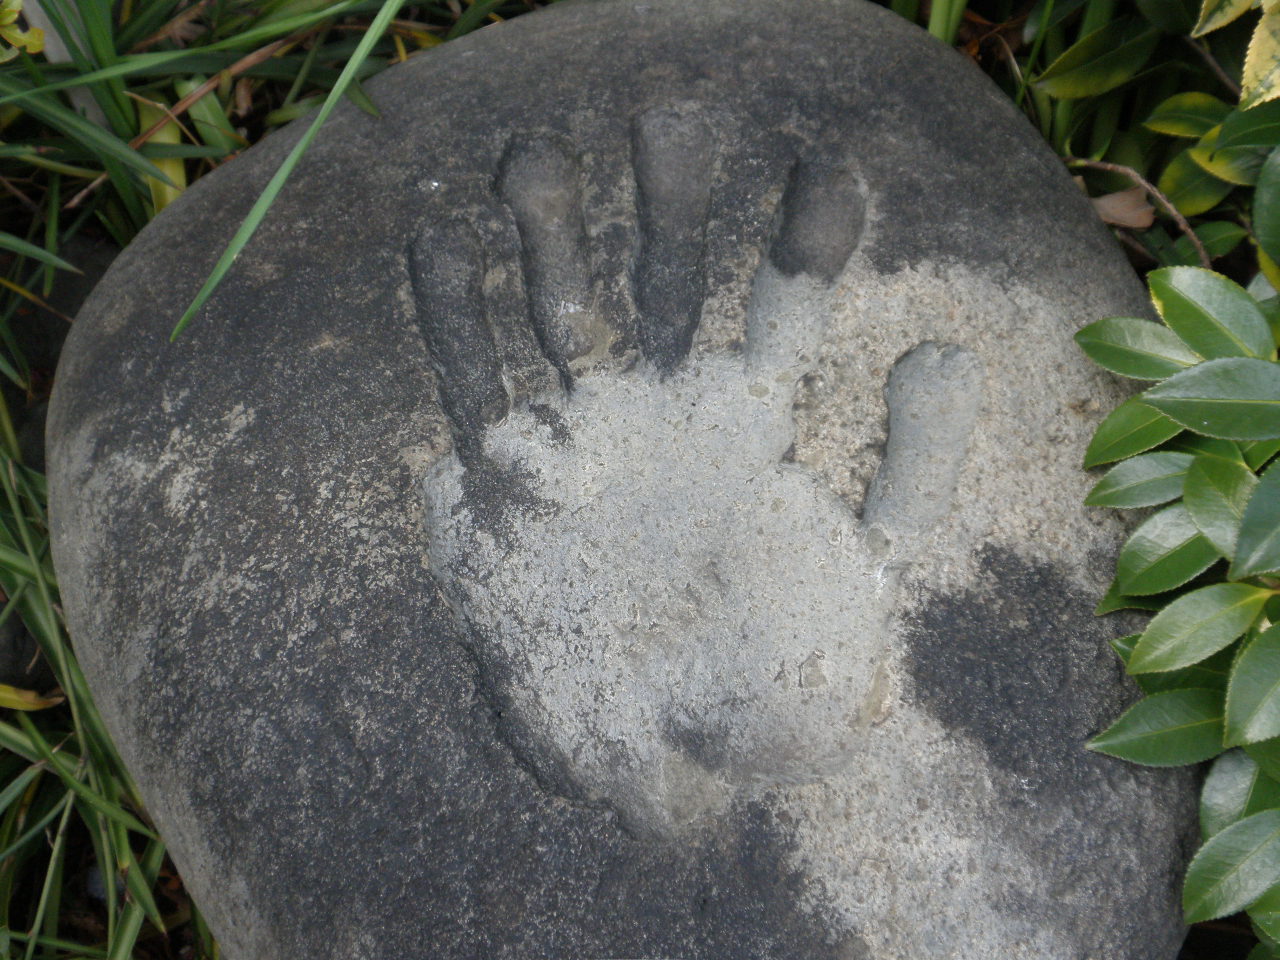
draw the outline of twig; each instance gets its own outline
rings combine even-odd
[[[153,34],[140,41],[131,48],[130,53],[136,53],[146,49],[166,39],[173,39],[182,27],[198,17],[214,0],[198,0],[200,1],[182,11]]]
[[[1074,157],[1065,157],[1065,162],[1069,165],[1119,174],[1134,182],[1148,193],[1176,223],[1197,253],[1203,266],[1207,269],[1211,268],[1211,259],[1203,244],[1186,219],[1160,190],[1131,167],[1104,161],[1100,161]]]
[[[166,120],[157,122],[156,127],[163,127],[169,122],[174,123],[179,129],[192,143],[196,143],[196,137],[192,132],[179,118],[178,114],[174,110],[163,103],[140,95],[132,91],[125,91],[127,97],[152,107],[166,115]],[[154,131],[147,132],[154,136]]]
[[[1156,260],[1156,258],[1132,236],[1121,228],[1114,228],[1113,233],[1120,242],[1124,245],[1148,260]]]
[[[73,318],[60,311],[43,299],[15,282],[0,276],[0,286],[10,290],[33,303],[69,324],[74,323]]]
[[[298,42],[318,29],[313,27],[273,42],[247,55],[226,69],[211,77],[177,102],[172,108],[166,111],[166,116],[151,127],[129,141],[129,147],[136,149],[146,142],[171,121],[176,122],[178,116],[186,112],[191,106],[218,86],[223,75],[234,77],[265,61],[287,46]],[[109,179],[105,172],[79,192],[63,208],[72,209],[78,206]]]
[[[1209,50],[1207,45],[1190,37],[1184,37],[1187,43],[1204,61],[1211,71],[1217,78],[1232,94],[1237,100],[1241,95],[1241,88],[1226,72]]]
[[[30,211],[38,216],[41,212],[40,206],[34,201],[14,183],[7,178],[0,176],[0,186],[2,186],[8,191],[24,206]]]

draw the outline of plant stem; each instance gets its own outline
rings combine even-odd
[[[1114,173],[1124,176],[1145,190],[1165,211],[1175,222],[1197,252],[1203,266],[1207,269],[1211,268],[1211,260],[1204,245],[1187,220],[1161,191],[1133,168],[1109,162],[1075,157],[1064,157],[1069,166],[1085,168]]]

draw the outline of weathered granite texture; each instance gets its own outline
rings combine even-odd
[[[1133,696],[1104,643],[1118,628],[1090,615],[1121,533],[1113,518],[1082,510],[1084,443],[1119,388],[1077,354],[1069,334],[1083,321],[1145,309],[1138,284],[1073,184],[1024,121],[972,66],[882,9],[848,0],[622,0],[563,5],[484,31],[393,70],[367,85],[383,116],[338,112],[205,313],[175,346],[166,334],[298,129],[286,131],[198,184],[127,250],[81,314],[64,354],[50,425],[55,554],[73,634],[107,721],[229,958],[958,958],[1168,960],[1181,938],[1175,895],[1193,816],[1191,779],[1087,754],[1081,746]]]

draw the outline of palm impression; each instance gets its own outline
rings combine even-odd
[[[777,230],[753,283],[742,351],[693,348],[705,298],[704,237],[712,189],[715,137],[697,111],[664,107],[639,116],[632,131],[638,238],[632,279],[640,357],[612,356],[616,327],[593,303],[578,161],[567,145],[544,138],[517,142],[506,153],[495,183],[519,230],[529,322],[552,375],[542,393],[513,404],[485,311],[483,254],[475,230],[463,221],[427,224],[410,248],[417,313],[439,375],[441,399],[454,431],[454,450],[433,465],[424,484],[429,562],[496,694],[512,742],[540,778],[569,797],[609,804],[632,831],[665,835],[745,794],[832,777],[856,763],[866,732],[886,710],[885,659],[893,649],[901,570],[929,561],[929,530],[947,511],[981,401],[982,373],[977,357],[959,346],[925,342],[900,357],[887,378],[888,444],[859,516],[812,469],[789,461],[797,383],[815,364],[838,279],[863,235],[866,205],[859,180],[834,150],[819,150],[796,165],[782,199]]]

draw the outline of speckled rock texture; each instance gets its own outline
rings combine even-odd
[[[172,346],[167,333],[300,128],[289,128],[197,184],[123,254],[82,311],[64,353],[49,423],[54,550],[73,638],[105,717],[228,960],[518,958],[1170,960],[1181,940],[1176,891],[1193,829],[1194,783],[1185,773],[1139,769],[1082,749],[1135,695],[1105,644],[1126,627],[1090,614],[1123,533],[1112,517],[1083,509],[1082,450],[1121,388],[1078,355],[1070,334],[1096,317],[1145,311],[1141,287],[1082,196],[1025,121],[971,64],[881,8],[851,0],[607,0],[560,5],[480,32],[389,71],[366,86],[382,113],[337,112],[202,317]]]

